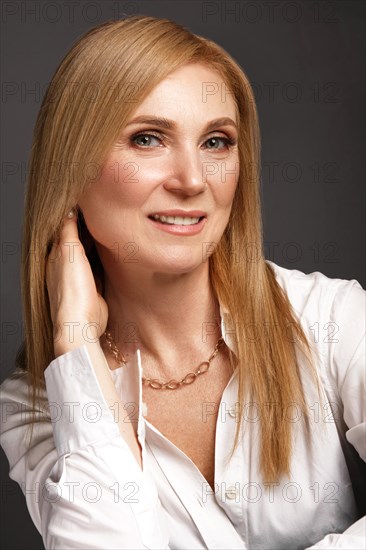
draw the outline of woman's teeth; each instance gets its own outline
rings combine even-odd
[[[155,220],[157,220],[163,223],[169,224],[180,225],[192,225],[198,223],[200,219],[199,217],[194,217],[196,218],[191,217],[169,216],[160,216],[156,214],[151,217]]]

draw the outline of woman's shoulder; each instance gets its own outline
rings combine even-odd
[[[0,401],[3,419],[4,419],[4,416],[8,417],[29,408],[32,408],[32,388],[31,386],[29,372],[18,367],[16,367],[2,382],[0,385]],[[40,388],[37,398],[37,408],[43,409],[47,403],[47,396],[45,388]]]
[[[27,399],[29,392],[29,373],[26,371],[18,367],[16,367],[13,371],[9,372],[6,378],[1,382],[0,387],[0,398],[1,402],[8,400],[12,397],[16,397],[16,400],[21,399]]]
[[[293,308],[298,314],[307,314],[320,317],[334,318],[340,315],[345,307],[356,313],[363,313],[365,305],[365,291],[356,279],[351,279],[331,278],[318,271],[306,273],[296,269],[288,269],[278,265],[271,261],[266,260],[266,262],[272,269],[279,284],[286,293]]]
[[[294,312],[299,320],[311,346],[316,353],[318,368],[323,381],[334,400],[341,399],[344,405],[356,407],[357,395],[362,395],[365,385],[365,301],[366,293],[356,279],[351,280],[336,278],[331,278],[318,271],[307,274],[298,270],[286,269],[271,262],[267,262],[275,273],[276,279],[287,295]],[[352,425],[352,421],[348,418],[348,425]]]

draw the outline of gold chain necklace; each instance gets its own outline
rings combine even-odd
[[[167,389],[174,390],[184,385],[192,384],[198,376],[207,372],[213,359],[215,358],[224,342],[223,338],[220,337],[215,347],[208,360],[201,363],[200,364],[195,372],[190,372],[183,378],[179,381],[173,379],[167,382],[162,382],[157,379],[154,379],[142,377],[143,384],[149,386],[154,389]],[[104,335],[112,355],[120,366],[126,365],[127,361],[116,345],[110,332],[106,330]]]

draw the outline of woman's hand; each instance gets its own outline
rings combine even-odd
[[[62,225],[58,242],[54,243],[47,260],[46,271],[46,281],[50,304],[50,309],[54,330],[54,348],[56,357],[88,342],[96,342],[106,329],[108,317],[108,307],[105,301],[98,291],[96,282],[89,262],[86,256],[84,248],[79,238],[77,224],[77,218],[74,210],[72,210],[73,215],[65,218]]]

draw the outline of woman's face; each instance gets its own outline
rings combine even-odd
[[[157,85],[135,111],[110,152],[102,168],[100,178],[84,194],[79,202],[88,229],[94,239],[103,263],[109,257],[127,267],[136,266],[163,273],[184,273],[195,269],[205,261],[220,239],[228,222],[239,173],[238,136],[235,103],[231,94],[220,75],[204,65],[190,64],[175,71]]]

